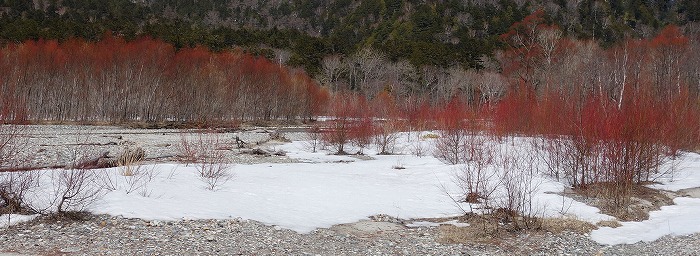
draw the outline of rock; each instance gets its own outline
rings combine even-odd
[[[406,228],[401,225],[394,223],[390,222],[374,221],[361,221],[347,224],[337,225],[330,228],[339,234],[348,235],[352,235],[360,237],[377,234],[383,232],[401,230]]]
[[[77,247],[65,247],[67,248],[63,248],[59,250],[62,253],[75,253],[81,251],[81,249]]]
[[[698,188],[692,188],[684,189],[677,191],[682,195],[687,197],[696,198],[700,198],[700,187],[696,187]]]

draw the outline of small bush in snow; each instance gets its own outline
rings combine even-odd
[[[399,121],[393,120],[388,120],[376,125],[374,138],[374,142],[380,155],[385,155],[394,154],[397,140],[400,136],[399,133],[401,125]]]
[[[314,153],[316,153],[318,149],[320,149],[322,145],[322,136],[321,132],[322,132],[320,127],[316,125],[312,126],[314,127],[309,128],[309,129],[306,134],[308,140],[307,145],[308,148]]]
[[[104,170],[102,177],[103,183],[103,187],[108,190],[123,190],[128,194],[136,192],[145,197],[149,196],[151,192],[148,187],[148,186],[159,173],[155,168],[146,166],[141,164],[142,157],[137,154],[128,154],[133,150],[127,148],[119,159],[117,165],[119,166],[116,173],[111,169]]]
[[[222,143],[218,133],[212,132],[201,132],[196,134],[182,135],[180,146],[180,154],[183,160],[194,164],[200,178],[206,185],[206,189],[215,190],[225,183],[230,180],[233,176],[230,172],[231,166],[225,154],[222,149]]]
[[[228,163],[215,161],[204,161],[196,165],[197,170],[201,180],[205,182],[207,189],[211,190],[215,190],[228,181],[234,177],[229,171],[231,167]]]

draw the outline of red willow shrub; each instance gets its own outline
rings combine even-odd
[[[472,114],[469,110],[465,102],[462,101],[459,95],[455,95],[437,114],[436,119],[440,132],[440,136],[435,143],[435,156],[444,160],[451,164],[463,163],[467,161],[465,154],[465,145],[469,136],[473,136],[475,132],[478,132],[477,126]]]
[[[331,147],[335,154],[348,154],[345,150],[347,144],[353,141],[353,129],[357,124],[357,118],[359,114],[357,107],[360,105],[356,102],[360,97],[347,93],[336,93],[331,99],[327,113],[330,119],[322,135],[322,140]]]
[[[373,139],[379,154],[385,155],[394,154],[396,143],[399,137],[398,132],[404,131],[407,126],[406,120],[400,116],[401,114],[395,98],[388,90],[384,90],[376,95],[371,104],[372,110],[372,114],[377,118],[374,123],[373,132],[374,137]]]
[[[700,103],[697,99],[700,92],[690,84],[698,75],[684,66],[690,65],[687,55],[692,44],[675,26],[666,27],[654,38],[646,40],[628,40],[617,46],[604,50],[594,45],[558,38],[553,28],[544,24],[544,20],[534,13],[512,27],[502,38],[508,47],[502,54],[502,73],[511,84],[505,97],[499,100],[492,111],[493,131],[498,135],[522,134],[540,137],[538,148],[547,151],[541,154],[548,164],[553,175],[566,178],[573,186],[586,187],[592,184],[612,183],[615,204],[624,204],[625,196],[632,184],[648,181],[664,162],[684,150],[695,150],[700,144]],[[596,60],[591,57],[597,54],[608,57]]]
[[[516,94],[509,94],[497,104],[493,112],[492,118],[493,120],[493,132],[499,136],[504,136],[518,134],[527,134],[533,132],[531,128],[534,123],[532,119],[535,102],[531,100]]]
[[[101,41],[92,43],[75,38],[64,42],[38,40],[6,45],[0,49],[0,114],[3,120],[105,121],[110,122],[135,121],[191,121],[206,122],[236,119],[246,120],[286,118],[309,118],[320,113],[329,98],[329,93],[302,71],[292,70],[263,58],[254,57],[237,50],[214,53],[202,47],[175,49],[172,45],[147,37],[129,41],[106,34]]]

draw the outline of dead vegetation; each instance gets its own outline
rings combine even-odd
[[[476,244],[489,244],[498,245],[504,241],[504,239],[516,237],[524,232],[535,234],[546,232],[557,234],[564,232],[571,232],[579,234],[585,234],[589,233],[593,230],[597,229],[596,225],[572,217],[552,218],[540,218],[535,220],[532,224],[533,229],[523,230],[519,229],[516,222],[525,220],[517,219],[511,222],[507,221],[508,215],[496,213],[491,215],[486,215],[468,214],[458,219],[471,225],[464,227],[459,227],[452,225],[442,225],[439,227],[440,237],[440,242],[447,243]],[[611,226],[611,223],[604,223]]]
[[[624,202],[617,202],[609,198],[613,198],[612,193],[616,193],[614,184],[602,183],[596,183],[583,188],[578,188],[573,190],[578,195],[576,199],[585,201],[588,204],[599,208],[602,213],[616,217],[619,221],[639,221],[648,220],[650,211],[659,210],[662,206],[673,205],[673,200],[659,190],[652,189],[647,187],[642,184],[635,184],[630,187]]]

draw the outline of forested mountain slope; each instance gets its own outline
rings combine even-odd
[[[593,38],[604,46],[610,46],[626,37],[650,37],[667,24],[691,25],[700,19],[700,0],[580,0],[443,0],[437,1],[363,0],[337,0],[323,1],[301,0],[288,1],[270,0],[59,0],[0,0],[0,40],[17,42],[29,39],[65,39],[73,37],[97,40],[107,31],[129,38],[146,35],[162,39],[179,47],[204,45],[216,50],[239,46],[252,53],[285,62],[290,65],[303,67],[311,73],[318,73],[321,67],[320,60],[325,56],[339,54],[347,56],[368,47],[381,51],[392,61],[408,60],[414,66],[434,66],[447,67],[457,65],[467,68],[483,68],[496,49],[504,47],[499,38],[514,23],[536,10],[544,10],[547,22],[561,28],[565,35],[583,39]]]

